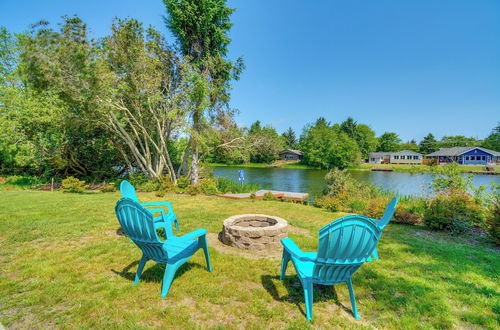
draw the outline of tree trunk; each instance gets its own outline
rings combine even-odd
[[[193,185],[197,185],[199,182],[199,157],[198,150],[193,149],[192,156],[191,166],[190,177],[190,183]]]

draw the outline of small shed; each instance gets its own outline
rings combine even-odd
[[[282,160],[301,160],[302,158],[302,152],[299,150],[287,149],[285,150],[284,150],[279,153],[281,161]]]

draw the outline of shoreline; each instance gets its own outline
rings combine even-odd
[[[366,163],[355,166],[349,167],[346,170],[366,171],[370,171],[374,168],[384,168],[391,169],[396,172],[421,173],[431,173],[433,167],[426,165],[411,165],[389,164],[371,164]],[[252,168],[271,168],[294,169],[328,170],[317,167],[315,167],[298,163],[275,163],[271,164],[259,163],[230,164],[218,163],[207,163],[205,164],[211,167],[229,167]],[[487,173],[485,170],[485,166],[481,165],[459,165],[460,171],[463,173],[468,173],[475,175],[479,173],[469,173],[471,172],[482,172],[481,175],[498,175],[500,172],[500,166],[496,166],[494,173]]]

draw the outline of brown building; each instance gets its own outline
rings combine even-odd
[[[302,158],[302,152],[299,150],[288,149],[284,150],[279,153],[281,160],[301,160]]]

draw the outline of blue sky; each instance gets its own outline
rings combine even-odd
[[[322,115],[332,122],[339,122],[350,116],[359,122],[369,124],[379,135],[386,131],[396,131],[404,141],[414,138],[420,139],[430,131],[438,137],[445,135],[462,135],[484,138],[500,119],[500,0],[440,0],[342,1],[320,0],[313,1],[293,0],[230,0],[229,5],[237,9],[232,18],[234,24],[231,35],[230,57],[243,56],[247,67],[240,80],[234,84],[231,104],[240,111],[237,120],[239,124],[248,126],[256,120],[271,124],[281,132],[290,126],[300,132],[303,126]],[[86,21],[96,37],[107,35],[113,17],[134,17],[147,24],[151,24],[168,34],[163,24],[164,7],[161,0],[105,0],[67,1],[1,0],[0,5],[0,23],[14,33],[26,30],[29,24],[43,18],[55,24],[63,14],[78,14]]]

